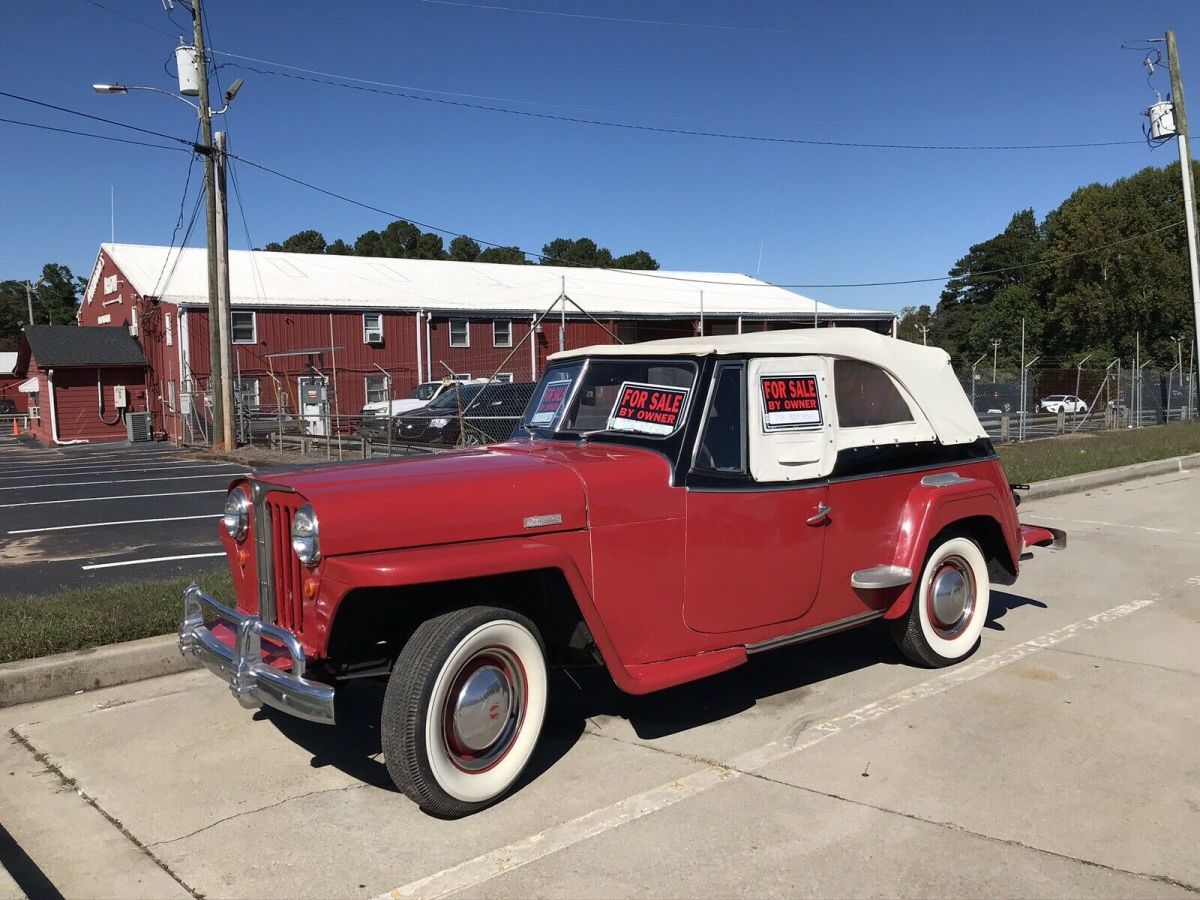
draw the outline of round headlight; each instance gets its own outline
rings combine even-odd
[[[250,500],[243,487],[237,487],[227,495],[224,508],[223,523],[226,530],[230,537],[236,541],[241,542],[247,534],[249,517]]]
[[[293,519],[291,534],[292,547],[299,560],[306,565],[313,565],[319,560],[320,554],[318,526],[317,518],[311,506],[307,504],[297,510]]]

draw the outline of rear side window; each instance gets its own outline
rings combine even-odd
[[[846,428],[861,427],[913,422],[914,417],[906,402],[885,371],[877,366],[859,360],[837,359],[834,365],[835,399],[840,427]]]

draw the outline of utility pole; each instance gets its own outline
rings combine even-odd
[[[1195,216],[1194,185],[1186,112],[1177,46],[1174,31],[1166,31],[1166,40],[1174,120],[1180,159],[1191,275],[1191,286],[1194,315],[1194,340],[1200,340],[1200,261],[1197,254],[1197,237]]]
[[[992,339],[993,353],[993,375],[992,382],[995,383],[997,374],[997,360],[998,348],[1001,342],[999,339]]]
[[[199,86],[199,112],[201,128],[201,143],[204,148],[204,167],[206,191],[207,273],[210,352],[210,390],[212,398],[213,450],[222,450],[228,446],[228,437],[225,431],[224,384],[227,374],[223,367],[218,286],[218,256],[215,165],[206,53],[202,17],[201,0],[191,0],[195,51]]]
[[[916,326],[922,333],[923,339],[923,346],[927,346],[927,334],[929,329],[928,325],[921,324]]]
[[[215,135],[216,199],[216,222],[217,308],[218,336],[220,344],[220,367],[222,374],[220,385],[222,403],[221,407],[225,441],[220,449],[232,452],[236,447],[234,422],[235,406],[233,392],[231,349],[230,279],[228,251],[228,213],[226,171],[226,133],[218,131]]]
[[[26,281],[25,286],[27,298],[27,302],[28,322],[29,326],[33,326],[34,322],[33,316],[32,297],[31,283]]]

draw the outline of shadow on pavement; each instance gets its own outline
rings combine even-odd
[[[1038,600],[993,589],[990,596],[988,616],[984,626],[993,630],[1002,632],[1006,630],[998,620],[1005,616],[1011,610],[1026,606],[1030,606],[1040,609],[1048,609],[1047,604]]]

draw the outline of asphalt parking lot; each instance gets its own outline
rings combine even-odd
[[[1071,546],[1028,562],[1017,586],[996,591],[981,646],[969,662],[943,671],[904,665],[883,629],[869,628],[754,658],[749,665],[699,683],[639,699],[621,695],[601,676],[555,681],[547,737],[518,792],[469,820],[441,821],[425,815],[392,789],[384,772],[376,723],[380,693],[362,682],[346,696],[341,731],[237,707],[224,685],[201,671],[0,711],[0,822],[25,861],[22,878],[43,878],[68,897],[401,897],[914,896],[1158,897],[1200,894],[1200,707],[1195,700],[1200,681],[1200,476],[1180,473],[1026,504],[1022,519],[1067,528]]]
[[[216,532],[226,486],[231,479],[249,470],[246,466],[187,454],[165,444],[96,444],[46,449],[12,437],[0,438],[0,591],[6,594],[47,594],[59,589],[98,583],[161,578],[223,566]]]

